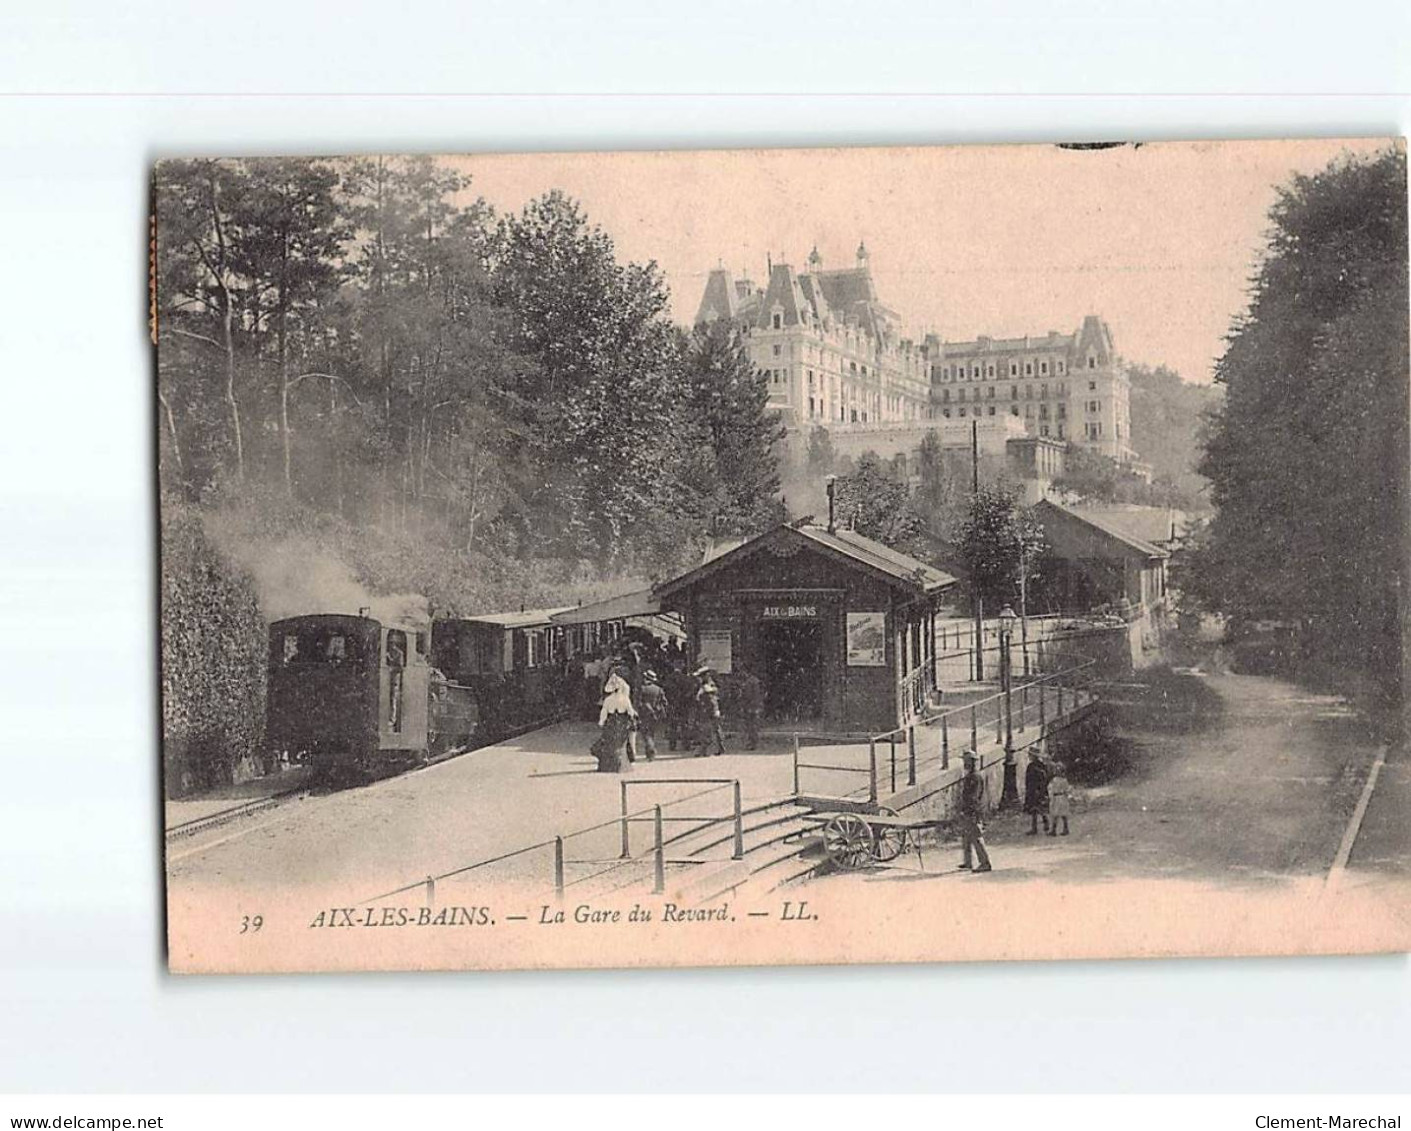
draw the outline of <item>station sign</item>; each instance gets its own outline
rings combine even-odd
[[[817,618],[819,614],[817,605],[764,605],[761,614],[761,619],[806,619]]]

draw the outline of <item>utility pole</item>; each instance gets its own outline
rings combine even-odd
[[[974,650],[975,654],[974,679],[978,682],[984,680],[983,639],[983,603],[979,591],[977,579],[972,569],[971,582],[972,607],[974,614]],[[972,420],[972,515],[978,500],[979,483],[978,470],[978,420]]]

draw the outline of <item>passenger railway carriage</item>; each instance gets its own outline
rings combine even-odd
[[[431,626],[387,625],[366,616],[319,614],[284,619],[271,625],[267,689],[267,741],[274,754],[323,770],[371,771],[381,766],[406,766],[470,743],[475,735],[478,711],[472,690],[434,675],[429,659]]]

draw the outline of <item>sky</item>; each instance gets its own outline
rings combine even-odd
[[[948,340],[1074,331],[1089,312],[1106,317],[1121,355],[1132,362],[1171,367],[1189,382],[1208,383],[1232,321],[1243,310],[1277,188],[1297,172],[1314,173],[1344,153],[1369,153],[1387,144],[1384,140],[1161,143],[1078,152],[1044,145],[924,148],[701,151],[466,156],[452,162],[472,177],[471,190],[505,212],[554,187],[566,191],[613,237],[620,259],[657,262],[671,290],[673,317],[686,324],[693,319],[709,271],[720,264],[764,283],[769,255],[805,271],[809,250],[817,245],[826,268],[852,266],[859,241],[865,239],[879,299],[898,313],[908,337],[936,331]]]

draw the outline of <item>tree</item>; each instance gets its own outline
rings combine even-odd
[[[972,590],[983,602],[985,608],[996,611],[1006,604],[1017,604],[1020,596],[1021,567],[1029,578],[1036,576],[1036,566],[1047,549],[1042,527],[1028,510],[1020,508],[1018,495],[1003,487],[982,486],[972,500],[958,536],[959,554],[971,578]]]
[[[806,456],[806,469],[810,479],[819,480],[833,472],[837,458],[830,434],[826,427],[820,424],[814,426],[809,433]]]
[[[1394,694],[1400,675],[1400,629],[1407,503],[1407,237],[1405,156],[1393,148],[1374,158],[1336,162],[1315,176],[1298,176],[1282,188],[1271,212],[1267,251],[1253,281],[1249,309],[1234,325],[1215,375],[1227,395],[1212,421],[1199,471],[1210,480],[1215,513],[1205,545],[1194,558],[1188,587],[1204,605],[1239,623],[1264,618],[1295,620],[1304,627],[1304,645],[1322,659],[1368,675]]]
[[[854,470],[838,478],[835,485],[836,516],[839,525],[847,525],[863,535],[905,552],[915,554],[924,551],[924,525],[912,503],[908,486],[889,472],[876,452],[868,451],[859,456]]]
[[[714,533],[746,535],[778,522],[783,516],[778,496],[780,481],[777,447],[784,440],[784,428],[768,407],[769,392],[765,376],[753,364],[742,336],[729,322],[718,321],[696,329],[682,351],[685,382],[683,413],[685,459],[701,466],[686,479],[699,503],[704,503]]]
[[[608,561],[624,553],[657,515],[670,510],[673,464],[680,453],[672,440],[679,394],[679,338],[664,316],[668,297],[655,265],[618,264],[612,239],[599,228],[590,226],[577,204],[556,190],[536,200],[500,225],[495,276],[498,299],[515,313],[513,348],[536,363],[522,372],[515,393],[527,410],[528,445],[541,478],[521,514],[520,527],[526,545],[548,552]]]

